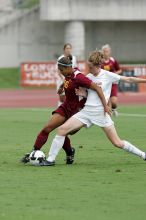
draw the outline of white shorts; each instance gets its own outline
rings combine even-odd
[[[96,125],[100,127],[108,127],[114,124],[114,123],[111,118],[107,113],[105,115],[103,111],[88,111],[84,109],[81,110],[81,111],[72,116],[73,117],[79,120],[80,121],[88,128],[93,125]]]

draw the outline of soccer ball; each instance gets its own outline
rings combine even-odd
[[[43,160],[46,158],[44,153],[42,151],[38,150],[35,150],[31,152],[29,157],[30,161],[30,164],[35,166],[39,165],[42,161]]]

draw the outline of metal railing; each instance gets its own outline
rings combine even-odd
[[[18,17],[19,17],[36,6],[36,7],[39,6],[40,0],[10,0],[6,2],[6,0],[0,0],[0,28],[1,28],[10,22]]]

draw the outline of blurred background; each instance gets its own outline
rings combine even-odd
[[[15,0],[0,0],[0,67],[15,67],[19,66],[21,62],[30,61],[43,61],[54,60],[62,52],[62,48],[65,42],[70,42],[73,47],[73,51],[79,59],[85,59],[88,53],[96,48],[101,48],[102,45],[106,43],[110,44],[114,55],[120,62],[125,63],[141,63],[145,62],[146,52],[146,15],[145,11],[146,7],[146,0],[135,1],[137,0],[89,0],[73,0],[75,1],[67,0]]]
[[[55,65],[57,57],[61,54],[65,43],[72,43],[73,51],[79,61],[85,61],[90,51],[101,48],[105,44],[110,44],[112,50],[112,54],[119,62],[124,67],[123,74],[144,77],[146,76],[146,68],[145,64],[146,52],[146,0],[90,0],[36,0],[0,0],[0,88],[19,88],[23,85],[36,86],[46,85],[49,86],[55,85]],[[146,92],[146,87],[138,88],[134,85],[124,85],[119,90],[130,91],[139,91]],[[32,80],[36,81],[41,78],[41,82],[36,85]],[[32,74],[30,85],[28,82],[28,76],[30,80],[30,74]],[[48,80],[43,84],[40,83],[44,80]],[[48,62],[52,62],[51,65],[48,66]],[[27,77],[27,82],[25,81]]]

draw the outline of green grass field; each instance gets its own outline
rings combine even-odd
[[[121,150],[115,148],[108,142],[100,128],[93,127],[89,130],[84,129],[77,134],[71,137],[73,145],[76,149],[76,154],[75,163],[69,166],[65,165],[63,150],[57,158],[55,167],[36,167],[20,164],[19,160],[25,153],[30,151],[31,147],[38,132],[50,116],[51,112],[46,109],[38,109],[34,110],[28,109],[0,109],[0,153],[1,157],[0,168],[0,220],[38,220],[42,219],[61,220],[91,220],[95,219],[100,220],[134,220],[145,219],[146,213],[146,162]],[[123,113],[144,114],[143,116],[128,117],[124,115],[114,119],[116,126],[121,138],[128,140],[142,149],[146,150],[146,106],[136,106],[128,107],[120,106],[119,111]],[[42,150],[47,154],[50,144],[55,133],[50,134],[50,139]]]
[[[20,69],[18,68],[0,68],[0,89],[7,89],[7,88],[9,89],[14,88],[18,89],[20,87],[19,83],[20,79]]]

